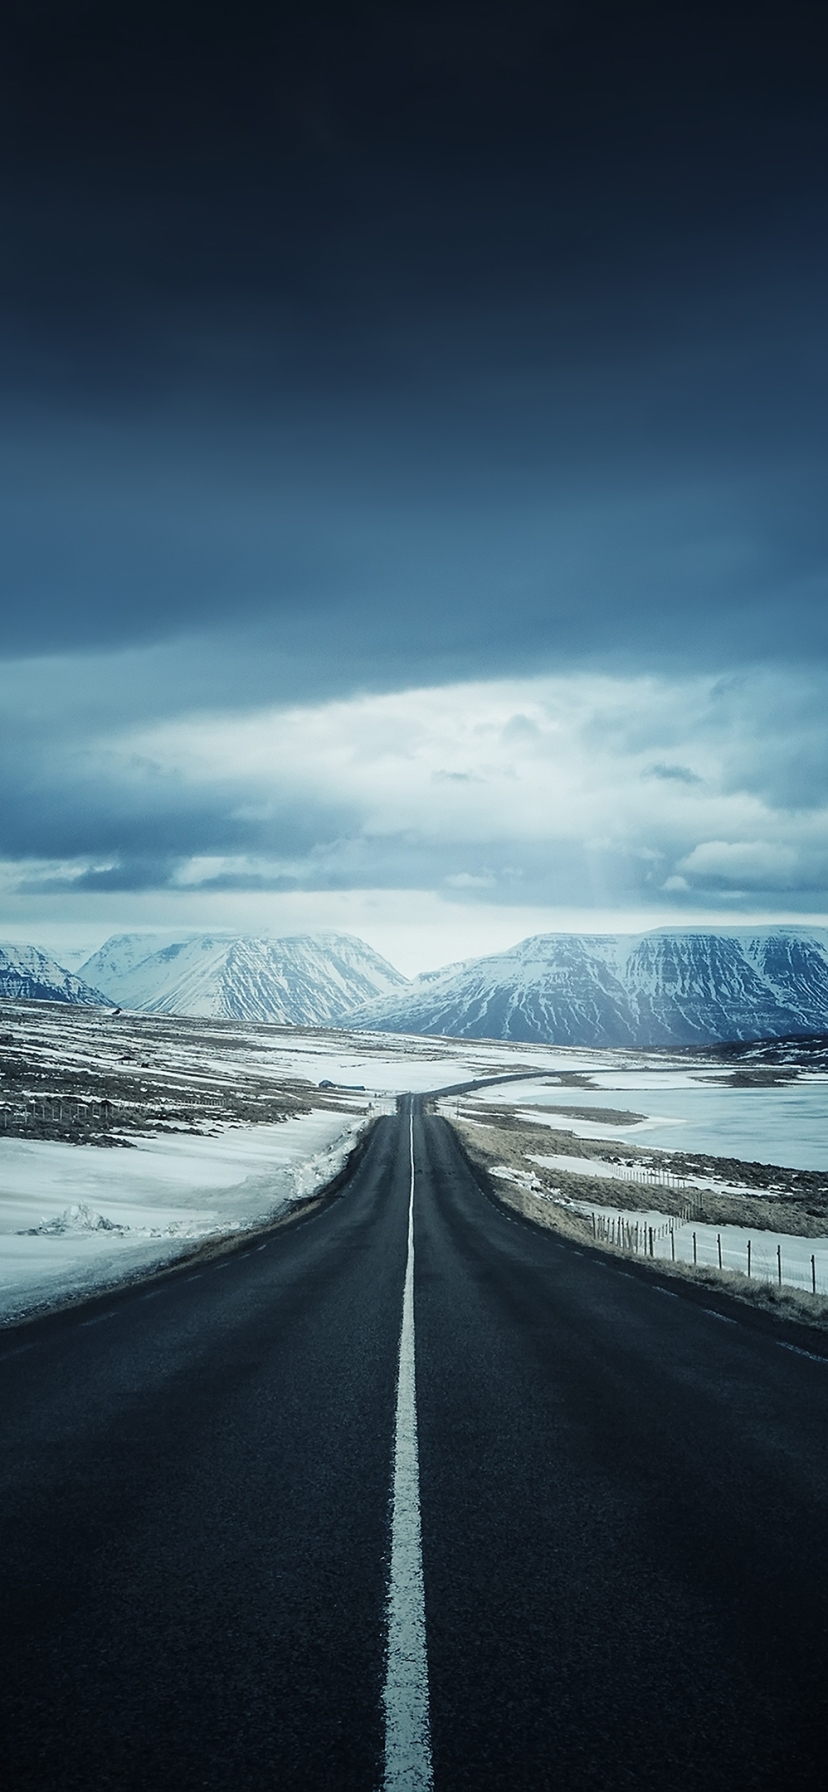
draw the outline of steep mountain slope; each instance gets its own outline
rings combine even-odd
[[[825,1030],[828,1011],[828,930],[803,931],[787,929],[783,930],[761,930],[746,938],[744,946],[746,954],[762,975],[799,1014],[804,1026],[811,1032]]]
[[[201,935],[160,944],[151,936],[130,935],[114,937],[82,967],[85,977],[96,980],[120,1006],[148,1011],[289,1024],[324,1025],[338,1022],[359,1004],[404,988],[406,979],[362,941],[352,936],[329,933],[274,939]]]
[[[385,1030],[446,1034],[452,1036],[527,1041],[553,1040],[561,1043],[634,1044],[635,1029],[627,995],[602,936],[535,936],[504,953],[452,966],[414,981],[405,992],[371,1004],[350,1017],[352,1024]]]
[[[624,978],[635,1018],[637,1038],[651,1044],[689,1043],[760,1037],[810,1030],[789,998],[791,993],[784,985],[775,985],[747,955],[739,938],[702,933],[662,934],[646,936],[634,944],[624,967]]]
[[[0,998],[42,1000],[94,1006],[108,1005],[106,996],[86,981],[66,970],[47,954],[32,945],[0,944]]]
[[[167,934],[147,933],[130,933],[110,937],[100,949],[80,966],[81,972],[103,989],[114,989],[120,980],[134,971],[139,964],[168,947],[187,943],[179,933],[171,931]]]
[[[821,929],[733,929],[713,931],[660,929],[640,936],[596,935],[541,935],[524,941],[507,952],[467,962],[415,980],[403,993],[372,1002],[349,1017],[350,1024],[382,1030],[591,1046],[641,1046],[699,1044],[819,1032],[828,1028],[828,934]]]

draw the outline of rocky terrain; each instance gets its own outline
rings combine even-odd
[[[0,1005],[0,1135],[106,1145],[126,1145],[131,1135],[187,1130],[201,1132],[218,1123],[271,1123],[324,1106],[342,1106],[342,1097],[283,1075],[277,1080],[249,1054],[249,1039],[229,1023],[213,1025],[185,1019],[103,1015],[37,1002]]]

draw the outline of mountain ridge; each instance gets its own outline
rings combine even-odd
[[[113,936],[74,973],[34,946],[0,946],[0,996],[129,1007],[134,1010],[289,1025],[324,1026],[600,1048],[641,1048],[701,1046],[828,1034],[828,929],[789,926],[659,928],[631,934],[534,934],[505,951],[451,964],[409,981],[359,937],[330,931],[274,937],[233,934],[125,934]]]
[[[0,942],[0,998],[8,1000],[31,1000],[54,1001],[87,1006],[110,1006],[106,995],[78,975],[66,969],[47,953],[33,945],[17,945],[11,942]]]
[[[513,948],[415,979],[404,992],[371,1002],[351,1016],[349,1024],[366,1029],[592,1047],[634,1047],[681,1046],[818,1033],[828,1029],[828,930],[793,927],[661,928],[638,934],[548,934],[531,936]]]
[[[81,968],[82,975],[91,978],[123,1007],[158,1013],[172,1013],[290,1025],[332,1025],[363,1001],[400,989],[408,981],[358,936],[326,932],[275,937],[231,934],[160,936],[132,934],[112,936]]]

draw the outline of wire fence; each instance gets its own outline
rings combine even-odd
[[[654,1220],[623,1214],[608,1214],[592,1209],[589,1214],[594,1240],[634,1255],[685,1262],[722,1271],[739,1272],[751,1279],[808,1290],[814,1294],[828,1292],[828,1238],[817,1243],[809,1239],[774,1235],[757,1236],[735,1227],[717,1229],[709,1225],[690,1227],[687,1220],[671,1217]]]
[[[25,1123],[107,1125],[111,1124],[115,1115],[115,1104],[109,1099],[87,1099],[52,1096],[43,1096],[14,1103],[7,1102],[0,1104],[0,1130],[7,1130]]]
[[[17,1134],[28,1129],[45,1129],[67,1127],[82,1131],[97,1131],[133,1125],[151,1112],[157,1112],[157,1103],[114,1101],[109,1098],[44,1095],[0,1103],[0,1132]],[[205,1103],[201,1100],[198,1105],[199,1118],[219,1118],[224,1111],[220,1102]]]
[[[655,1190],[664,1189],[678,1195],[680,1200],[680,1217],[682,1221],[701,1216],[703,1209],[703,1192],[663,1166],[617,1163],[612,1166],[613,1180],[623,1181],[649,1193]]]

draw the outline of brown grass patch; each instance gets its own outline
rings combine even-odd
[[[553,1193],[536,1192],[492,1173],[499,1166],[533,1173],[543,1185],[569,1195],[574,1184],[576,1197],[633,1210],[629,1197],[634,1191],[630,1185],[601,1180],[600,1184],[580,1175],[564,1176],[528,1162],[515,1137],[515,1129],[507,1128],[502,1135],[499,1127],[468,1120],[451,1119],[470,1162],[485,1173],[502,1204],[542,1228],[591,1247],[617,1260],[634,1261],[646,1272],[660,1278],[705,1285],[777,1317],[828,1330],[828,1297],[784,1286],[780,1287],[747,1277],[740,1272],[635,1256],[608,1242],[594,1239],[589,1219],[556,1200]],[[607,1189],[626,1195],[624,1200],[607,1199]],[[601,1191],[593,1195],[583,1194],[585,1186]],[[662,1208],[661,1194],[668,1191],[652,1190]],[[548,1140],[550,1129],[539,1129]],[[740,1219],[729,1223],[755,1223]]]

